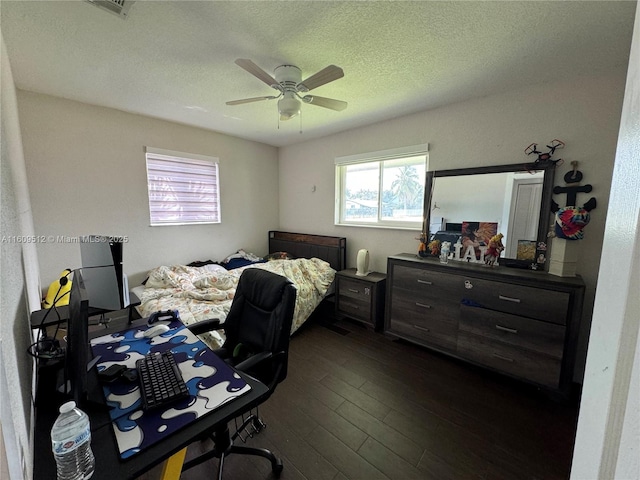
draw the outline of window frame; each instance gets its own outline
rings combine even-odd
[[[216,224],[221,223],[220,178],[219,159],[215,157],[182,152],[178,152],[150,147],[145,147],[145,162],[147,182],[147,189],[150,227],[163,226],[196,225]],[[213,167],[211,174],[213,180],[209,182],[201,182],[202,186],[213,188],[212,195],[214,199],[210,202],[199,202],[204,205],[208,205],[213,208],[212,215],[217,218],[204,220],[192,219],[179,219],[179,221],[160,221],[158,217],[153,215],[152,205],[154,201],[152,197],[152,188],[153,182],[150,177],[150,160],[171,162],[181,164],[182,168],[186,169],[186,175],[197,175],[196,170],[204,168]],[[177,206],[182,204],[180,200],[174,202]]]
[[[429,165],[428,143],[378,151],[339,157],[335,157],[335,197],[334,224],[338,226],[350,226],[407,230],[415,230],[422,231],[424,219],[424,198],[422,204],[422,214],[420,220],[413,222],[394,220],[386,220],[382,218],[382,198],[384,175],[378,175],[378,208],[377,221],[364,221],[345,220],[346,200],[345,192],[347,167],[358,164],[378,164],[379,172],[383,167],[385,161],[400,160],[415,157],[424,157],[425,176],[422,180],[424,189]]]

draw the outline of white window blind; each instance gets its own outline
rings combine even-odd
[[[219,176],[217,158],[155,149],[146,147],[146,158],[150,218],[151,226],[216,223],[220,223]]]

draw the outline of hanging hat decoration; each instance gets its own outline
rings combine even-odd
[[[556,218],[554,226],[554,232],[557,237],[569,240],[577,240],[582,239],[584,235],[583,230],[590,220],[590,211],[596,208],[597,203],[594,196],[581,207],[577,207],[577,193],[588,193],[592,191],[592,185],[572,185],[580,183],[584,175],[577,169],[578,161],[571,161],[573,169],[565,174],[564,179],[568,186],[564,187],[556,186],[553,190],[554,194],[566,194],[567,206],[561,208],[554,200],[551,210],[555,214]]]

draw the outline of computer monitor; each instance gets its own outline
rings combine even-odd
[[[82,271],[78,269],[73,272],[72,286],[70,292],[69,307],[69,318],[67,324],[65,371],[65,392],[72,396],[77,405],[83,405],[87,400],[87,370],[90,359],[90,350],[88,340],[89,306],[89,296],[85,286]]]
[[[80,246],[84,281],[90,300],[90,307],[105,310],[119,310],[129,306],[129,295],[127,278],[123,272],[122,253],[123,242],[117,237],[94,235],[82,236]]]

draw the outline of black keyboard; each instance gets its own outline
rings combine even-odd
[[[167,406],[180,399],[188,397],[189,393],[176,362],[171,351],[167,351],[160,353],[150,353],[136,362],[143,405],[143,409],[146,410]]]

